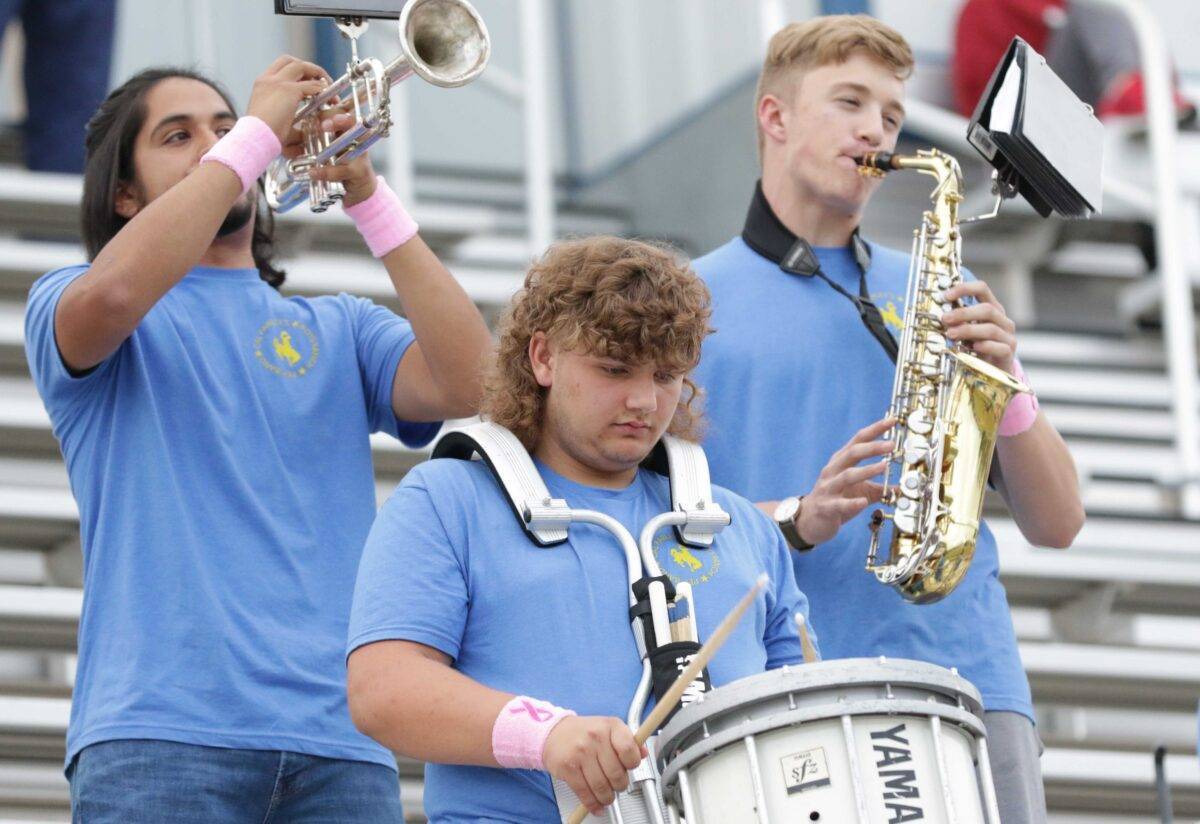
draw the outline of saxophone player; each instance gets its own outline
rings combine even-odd
[[[855,160],[870,152],[893,150],[903,124],[905,81],[914,66],[911,49],[899,33],[866,15],[822,17],[783,28],[770,41],[755,100],[761,172],[741,235],[694,263],[713,293],[713,325],[718,331],[705,342],[696,381],[707,390],[710,433],[706,443],[713,479],[753,500],[774,518],[794,549],[796,575],[822,622],[825,657],[897,656],[956,668],[982,692],[1001,818],[1007,824],[1044,821],[1045,805],[1031,698],[998,570],[996,541],[982,524],[974,562],[961,586],[935,605],[914,606],[863,570],[872,504],[880,501],[882,461],[892,444],[878,440],[894,422],[876,419],[889,407],[898,332],[904,312],[909,255],[871,243],[858,230],[863,211],[880,182],[858,174]],[[1012,402],[999,431],[996,482],[1024,536],[1037,545],[1069,547],[1084,520],[1075,468],[1064,442],[1027,394]],[[1015,326],[987,284],[968,276],[945,296],[950,300],[975,299],[944,317],[948,337],[1007,373],[1020,375]]]

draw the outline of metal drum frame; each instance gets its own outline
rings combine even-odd
[[[900,659],[877,658],[832,660],[769,671],[728,684],[680,711],[658,736],[658,760],[665,800],[673,821],[681,814],[689,824],[699,821],[691,771],[711,756],[735,746],[744,748],[754,794],[755,824],[771,824],[762,780],[756,736],[816,721],[841,720],[842,737],[850,761],[848,765],[857,807],[857,824],[874,824],[867,809],[866,788],[852,721],[855,716],[903,716],[926,720],[931,734],[944,803],[950,822],[956,821],[942,736],[944,724],[962,729],[973,743],[972,756],[986,824],[1000,824],[991,774],[981,698],[974,687],[955,672],[929,663]],[[855,693],[851,697],[830,695],[838,691]]]

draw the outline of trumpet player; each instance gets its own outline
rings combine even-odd
[[[883,461],[893,444],[879,439],[895,422],[877,419],[889,406],[897,340],[903,315],[910,256],[867,241],[858,230],[862,215],[879,182],[859,174],[857,161],[867,153],[894,150],[903,123],[905,82],[913,67],[912,51],[899,32],[867,16],[830,16],[788,26],[772,37],[758,86],[756,116],[762,173],[740,235],[694,263],[713,293],[715,334],[706,341],[696,381],[708,391],[711,433],[706,443],[714,481],[745,495],[773,516],[792,546],[797,579],[822,623],[822,647],[826,658],[888,655],[955,667],[982,692],[1001,818],[1006,824],[1045,820],[1033,710],[1003,587],[999,581],[996,541],[982,524],[974,562],[963,584],[937,604],[914,606],[864,571],[871,505],[881,499]],[[1073,462],[1062,439],[1027,394],[1013,400],[999,430],[995,483],[1023,534],[1034,544],[1064,548],[1070,546],[1084,519]],[[1020,375],[1015,325],[986,283],[967,277],[944,295],[950,301],[974,299],[943,317],[948,339],[967,345],[974,355],[1011,374]]]
[[[390,278],[408,319],[350,295],[286,299],[277,291],[285,276],[271,258],[272,224],[260,206],[258,178],[270,160],[299,146],[293,121],[299,103],[331,82],[319,66],[283,55],[256,78],[246,115],[239,118],[227,94],[200,73],[174,69],[145,70],[112,92],[89,123],[82,209],[88,262],[47,273],[31,289],[25,318],[28,361],[68,465],[79,514],[85,575],[78,662],[65,762],[75,820],[107,822],[403,821],[393,755],[354,729],[346,704],[343,648],[358,557],[376,511],[369,435],[380,430],[414,447],[430,441],[443,418],[474,413],[488,332],[472,302],[421,239],[416,226],[365,156],[325,173],[346,186],[344,205]]]

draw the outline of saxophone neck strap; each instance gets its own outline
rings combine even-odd
[[[877,307],[871,299],[866,281],[872,258],[870,246],[856,227],[851,236],[850,245],[859,270],[859,294],[855,295],[831,279],[822,271],[818,257],[808,241],[796,235],[782,223],[769,204],[759,181],[756,186],[741,236],[751,249],[780,266],[785,273],[802,277],[817,277],[854,304],[865,327],[881,346],[894,364],[898,359],[898,343],[888,331]]]
[[[571,509],[566,501],[553,498],[527,450],[510,430],[489,421],[482,421],[463,428],[445,432],[434,446],[431,457],[470,460],[478,456],[491,471],[516,517],[531,540],[538,546],[549,547],[566,542]],[[696,548],[710,548],[716,533],[729,523],[729,517],[713,499],[706,458],[700,446],[665,434],[641,465],[666,476],[670,482],[672,510],[687,514],[686,523],[673,528],[680,542]]]

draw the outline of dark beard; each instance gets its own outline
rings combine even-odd
[[[254,218],[256,202],[252,197],[244,197],[233,205],[218,230],[216,237],[221,238],[233,234],[243,229]]]

